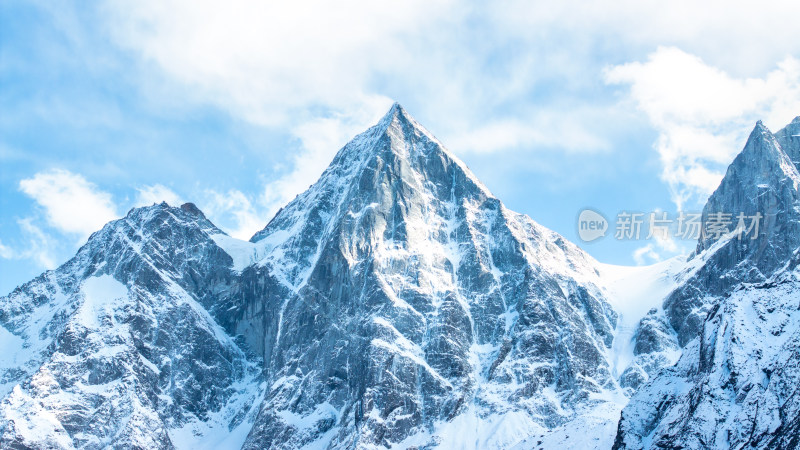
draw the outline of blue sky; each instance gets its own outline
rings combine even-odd
[[[244,239],[265,225],[275,210],[313,182],[343,143],[376,121],[397,100],[466,163],[506,205],[577,241],[576,218],[581,208],[592,207],[612,219],[618,211],[698,210],[758,118],[775,132],[800,113],[800,6],[795,2],[761,2],[757,8],[742,2],[637,1],[583,2],[500,1],[487,5],[469,2],[293,2],[290,6],[259,2],[154,1],[46,2],[8,0],[0,3],[0,285],[1,294],[70,258],[91,232],[134,207],[158,201],[195,202],[221,228]],[[608,237],[582,246],[601,261],[622,264],[648,263],[691,249],[691,242],[620,242]]]

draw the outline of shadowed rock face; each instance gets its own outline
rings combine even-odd
[[[285,207],[247,244],[223,235],[192,203],[174,209],[165,204],[137,209],[94,234],[71,261],[0,298],[0,322],[20,347],[12,362],[1,368],[4,400],[0,406],[0,440],[10,446],[187,448],[233,436],[225,445],[249,448],[294,448],[311,443],[332,448],[383,447],[413,438],[418,445],[436,445],[436,428],[462,415],[501,418],[522,412],[526,423],[514,422],[515,427],[556,427],[599,398],[618,389],[605,360],[616,318],[600,291],[593,260],[558,235],[505,208],[465,167],[397,104],[380,122],[345,146],[316,184]]]
[[[657,377],[638,391],[623,411],[614,448],[636,449],[643,448],[752,448],[767,449],[796,447],[800,404],[797,387],[800,377],[800,275],[796,268],[800,260],[796,256],[791,270],[766,283],[745,285],[712,307],[699,336],[687,345],[677,365],[666,369]]]
[[[800,121],[796,120],[774,136],[759,122],[744,149],[731,165],[719,187],[710,198],[703,212],[704,225],[715,212],[743,213],[749,216],[759,213],[764,215],[757,240],[723,238],[716,242],[708,237],[700,239],[694,260],[689,263],[690,277],[665,300],[663,310],[684,352],[676,365],[665,370],[636,392],[622,413],[615,448],[792,448],[797,445],[798,403],[796,387],[800,381],[799,361],[800,317],[796,313],[800,307],[800,273],[797,268],[800,261],[800,175],[790,155],[797,155],[796,135]],[[639,327],[643,337],[657,335],[644,331],[662,329],[663,325],[643,320]],[[646,338],[643,347],[652,347],[654,356],[659,354],[659,347]]]
[[[656,375],[665,367],[673,365],[680,354],[680,349],[675,332],[670,325],[663,310],[653,309],[640,320],[634,335],[634,358],[632,362],[619,377],[619,383],[630,394]]]

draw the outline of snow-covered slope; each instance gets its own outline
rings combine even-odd
[[[761,448],[768,449],[797,447],[799,438],[800,399],[796,390],[800,379],[800,271],[785,272],[766,283],[743,285],[720,303],[714,306],[703,326],[702,334],[687,346],[677,366],[669,368],[636,394],[624,411],[617,439],[617,448]]]
[[[672,331],[666,321],[662,306],[663,301],[673,290],[684,282],[687,275],[686,256],[677,256],[666,261],[649,266],[615,266],[603,264],[599,266],[602,281],[608,292],[608,300],[619,316],[615,331],[615,335],[609,358],[612,368],[612,373],[628,395],[663,367],[674,364],[680,355],[679,347]]]

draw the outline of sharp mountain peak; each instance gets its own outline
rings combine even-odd
[[[325,215],[338,213],[343,214],[349,209],[348,198],[358,192],[374,191],[373,200],[382,203],[401,202],[411,194],[410,190],[433,190],[436,198],[479,196],[483,198],[495,198],[462,161],[444,147],[442,143],[419,123],[398,103],[394,103],[386,114],[373,126],[353,138],[339,150],[328,167],[317,181],[278,212],[266,227],[251,238],[251,242],[258,242],[271,233],[270,229],[283,229],[299,215],[306,215],[318,208]]]

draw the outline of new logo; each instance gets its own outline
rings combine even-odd
[[[608,229],[608,221],[599,213],[590,209],[585,209],[580,212],[578,219],[578,234],[580,239],[586,242],[590,242],[599,238],[604,237]]]

